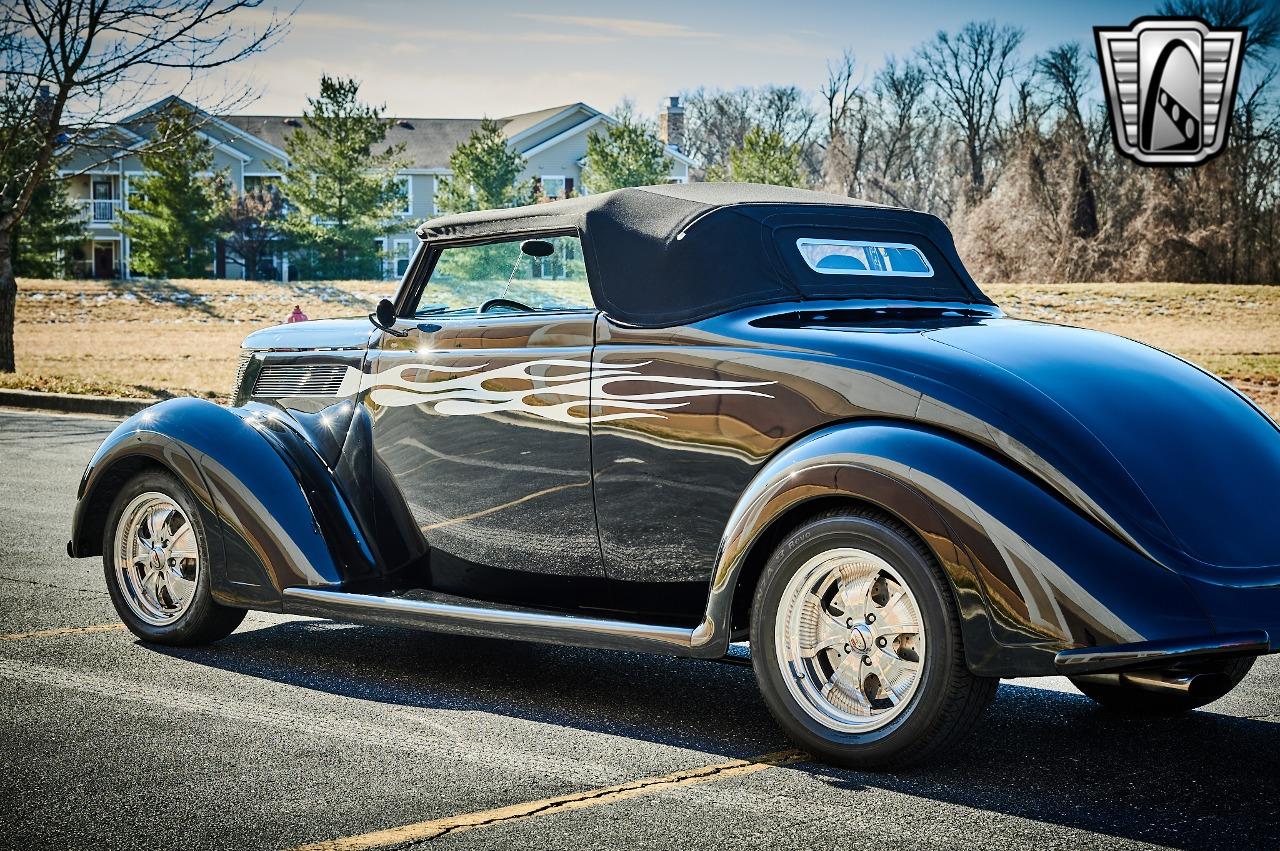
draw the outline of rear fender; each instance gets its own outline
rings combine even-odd
[[[1213,627],[1181,578],[1128,545],[1020,471],[962,439],[938,430],[887,421],[864,421],[835,426],[813,434],[784,449],[761,469],[734,509],[722,540],[706,610],[711,645],[727,644],[735,595],[750,554],[775,523],[786,522],[811,501],[839,497],[874,506],[909,526],[934,553],[953,591],[961,620],[967,663],[974,672],[995,677],[1055,674],[1053,662],[1057,650],[1211,633]]]
[[[375,572],[376,558],[361,527],[329,470],[305,437],[277,410],[227,409],[199,399],[176,399],[160,403],[127,420],[106,439],[89,464],[81,481],[69,552],[75,556],[101,555],[106,509],[126,474],[141,463],[159,464],[181,479],[196,498],[210,534],[210,546],[221,546],[225,570],[210,576],[214,598],[225,604],[257,608],[280,608],[282,588],[293,586],[330,586]]]

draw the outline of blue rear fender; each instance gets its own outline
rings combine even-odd
[[[1213,634],[1214,626],[1182,577],[1134,548],[1013,464],[955,435],[919,425],[883,420],[845,423],[811,434],[783,450],[761,469],[730,518],[713,581],[707,616],[723,623],[749,553],[771,524],[796,515],[806,502],[841,497],[873,506],[909,525],[933,551],[953,590],[962,620],[967,662],[975,672],[995,677],[1055,674],[1054,655],[1058,650]]]

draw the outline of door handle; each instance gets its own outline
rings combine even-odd
[[[416,326],[418,331],[424,333],[432,333],[441,330],[442,326],[435,323],[420,323]]]

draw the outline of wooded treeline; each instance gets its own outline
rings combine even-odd
[[[870,74],[849,53],[831,65],[818,101],[794,87],[688,92],[686,148],[714,174],[735,171],[734,157],[764,136],[771,146],[769,162],[788,155],[800,166],[796,183],[831,192],[933,212],[949,224],[974,278],[986,281],[1097,281],[1280,282],[1280,87],[1276,82],[1280,44],[1280,8],[1261,0],[1176,0],[1161,5],[1160,13],[1202,17],[1212,26],[1247,26],[1246,53],[1226,151],[1208,164],[1184,168],[1144,167],[1121,156],[1114,143],[1092,46],[1068,41],[1034,57],[1023,52],[1023,32],[1014,26],[975,21],[954,32],[941,32],[906,57],[893,58]]]

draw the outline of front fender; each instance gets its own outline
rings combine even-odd
[[[1213,633],[1212,624],[1182,578],[1129,545],[1008,462],[952,434],[917,425],[885,421],[859,421],[830,427],[797,441],[766,463],[746,490],[725,527],[706,609],[715,637],[727,642],[736,591],[749,558],[770,529],[817,499],[839,497],[873,505],[910,526],[934,552],[957,600],[968,664],[976,673],[993,676],[1053,675],[1057,650]]]
[[[223,570],[211,575],[211,590],[220,603],[258,608],[277,608],[284,587],[338,585],[347,577],[373,573],[376,560],[340,489],[314,449],[286,419],[261,412],[226,408],[198,399],[172,399],[154,406],[123,422],[99,447],[81,479],[68,550],[75,557],[101,554],[106,510],[122,481],[143,463],[159,464],[182,480],[199,502],[212,545],[221,547]]]

